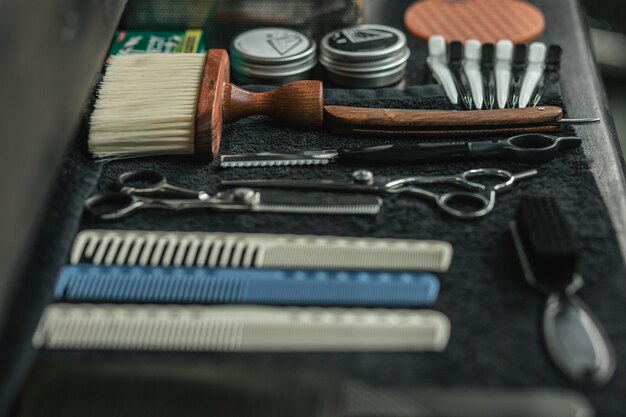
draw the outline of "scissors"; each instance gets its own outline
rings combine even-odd
[[[534,169],[514,174],[505,170],[492,168],[470,169],[457,175],[435,176],[417,176],[394,179],[375,176],[370,170],[355,170],[350,181],[338,180],[284,180],[264,179],[242,180],[224,180],[219,183],[224,186],[241,186],[344,191],[361,193],[392,194],[401,194],[405,193],[419,196],[431,200],[444,212],[452,216],[463,219],[470,219],[482,217],[491,212],[494,207],[497,194],[511,188],[516,181],[522,180],[536,175],[538,171]],[[451,185],[464,189],[440,194],[424,189],[419,186],[436,184]],[[478,182],[478,179],[484,179],[485,183]]]
[[[429,142],[405,145],[386,144],[363,148],[312,151],[303,151],[283,153],[268,152],[249,154],[221,155],[220,167],[245,167],[303,165],[322,165],[330,163],[366,165],[399,165],[454,161],[489,159],[506,160],[528,163],[543,163],[551,161],[558,156],[560,152],[580,146],[582,141],[577,137],[559,137],[545,134],[532,133],[514,136],[506,139],[473,141],[469,140],[448,142]]]
[[[329,195],[323,196],[311,196],[300,193],[271,192],[261,191],[245,187],[240,187],[223,190],[212,196],[204,191],[179,187],[168,183],[164,175],[152,170],[141,170],[123,173],[118,178],[119,191],[108,192],[92,196],[85,201],[85,208],[96,218],[110,220],[122,218],[140,209],[157,209],[180,210],[199,208],[205,208],[222,211],[242,211],[265,212],[343,214],[377,214],[382,204],[381,198],[370,196]]]

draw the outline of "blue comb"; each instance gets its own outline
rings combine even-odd
[[[438,278],[431,273],[387,272],[351,272],[337,271],[206,268],[103,266],[81,264],[63,267],[54,291],[55,300],[67,302],[147,303],[194,304],[254,304],[353,307],[430,307],[437,298],[440,286]]]

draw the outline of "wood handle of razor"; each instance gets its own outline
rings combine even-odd
[[[229,83],[224,85],[223,106],[223,122],[232,123],[244,117],[255,115],[265,115],[285,125],[305,129],[315,129],[323,126],[323,87],[320,81],[307,80],[294,82],[264,93],[255,93],[249,92]]]
[[[490,128],[512,128],[529,127],[559,121],[563,116],[561,107],[549,106],[527,108],[459,111],[366,108],[339,106],[325,106],[325,112],[326,122],[331,125],[368,127],[373,128],[382,128],[386,127],[422,130],[460,130],[481,128],[484,130]]]

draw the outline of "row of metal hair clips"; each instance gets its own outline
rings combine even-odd
[[[490,43],[482,44],[476,39],[467,40],[464,44],[459,41],[453,41],[446,47],[444,36],[434,35],[428,41],[429,55],[427,61],[433,76],[442,86],[451,104],[460,104],[466,109],[516,108],[535,107],[550,87],[558,83],[562,48],[557,45],[546,46],[543,42],[534,42],[529,45],[521,44],[515,45],[508,39],[499,40],[495,45]]]

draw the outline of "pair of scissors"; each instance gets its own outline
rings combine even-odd
[[[208,207],[214,209],[238,209],[243,210],[249,207],[253,201],[253,197],[243,192],[224,191],[210,197],[205,191],[185,188],[169,184],[165,176],[155,171],[146,170],[123,172],[117,179],[119,190],[95,195],[86,200],[85,207],[95,217],[105,220],[119,219],[128,215],[139,209],[154,208],[177,210],[192,208]]]
[[[382,204],[381,198],[370,196],[336,196],[308,196],[301,193],[263,192],[247,187],[238,187],[220,191],[212,196],[204,191],[179,187],[168,183],[166,178],[158,172],[149,170],[142,170],[123,173],[118,178],[119,191],[107,192],[93,196],[86,200],[85,207],[94,217],[105,220],[110,220],[122,218],[140,209],[157,209],[180,210],[202,208],[223,211],[234,211],[335,214],[377,214]]]
[[[516,181],[522,180],[536,175],[538,171],[534,169],[514,174],[506,170],[491,168],[483,168],[469,170],[456,175],[434,176],[418,176],[393,179],[385,177],[378,177],[368,170],[355,170],[350,181],[340,180],[286,180],[264,179],[242,180],[223,180],[220,184],[224,186],[241,186],[323,190],[386,194],[400,194],[405,193],[419,196],[431,200],[444,212],[452,216],[463,219],[470,219],[482,217],[491,212],[494,207],[497,194],[511,188]],[[451,185],[464,189],[439,194],[420,187],[435,184]],[[478,182],[481,178],[484,182]]]

